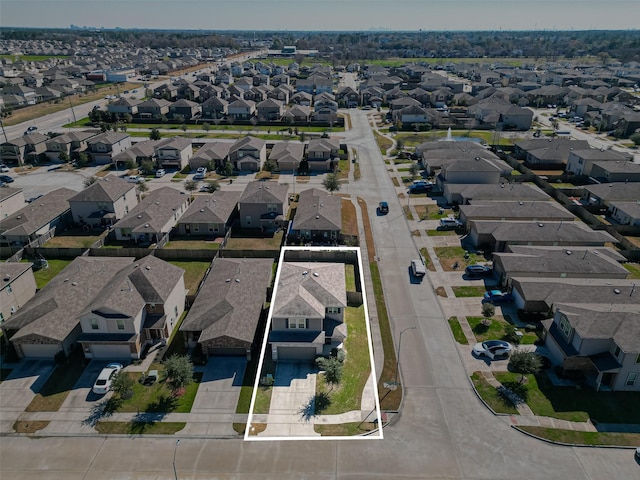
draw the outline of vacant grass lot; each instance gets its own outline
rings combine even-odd
[[[528,381],[525,386],[528,393],[527,403],[536,415],[540,415],[572,421],[586,421],[590,418],[600,423],[628,423],[635,424],[640,423],[640,411],[637,407],[640,403],[640,392],[597,392],[591,389],[581,389],[573,387],[555,387],[544,373],[534,375],[525,375]],[[505,372],[499,372],[494,375],[500,383],[519,381],[520,374]]]
[[[366,326],[366,321],[364,315],[364,306],[360,307],[346,307],[345,312],[345,321],[348,331],[348,335],[345,344],[346,357],[344,362],[342,379],[339,385],[335,386],[326,384],[323,375],[317,375],[316,394],[324,392],[328,393],[331,403],[320,413],[332,415],[360,409],[362,393],[371,370],[369,350]]]

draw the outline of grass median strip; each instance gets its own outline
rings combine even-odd
[[[465,335],[459,322],[457,317],[453,316],[448,319],[448,323],[450,327],[453,334],[455,340],[459,343],[464,345],[468,345],[468,341]]]
[[[496,413],[511,414],[517,414],[518,412],[511,402],[500,395],[497,389],[487,382],[487,380],[482,376],[481,372],[474,372],[471,377],[472,380],[477,392],[487,405]]]
[[[187,422],[140,422],[136,421],[128,422],[120,422],[98,421],[94,427],[97,432],[104,434],[115,434],[138,435],[144,434],[167,435],[172,435],[180,431],[185,428]]]
[[[630,446],[635,447],[640,444],[640,434],[630,433],[598,432],[586,432],[571,430],[566,430],[535,426],[519,426],[518,429],[526,432],[541,438],[556,442],[575,445],[606,446],[612,445],[619,446]]]

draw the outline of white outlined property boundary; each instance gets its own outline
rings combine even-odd
[[[376,419],[378,427],[378,435],[372,434],[365,436],[271,436],[259,436],[251,433],[252,429],[255,402],[266,351],[268,347],[268,339],[271,325],[274,302],[271,302],[263,341],[252,394],[248,418],[245,430],[244,440],[249,441],[316,440],[344,440],[383,439],[382,419],[377,384],[377,378],[373,353],[373,345],[364,278],[364,273],[360,248],[356,247],[283,247],[280,254],[272,298],[276,298],[279,283],[281,270],[287,251],[321,251],[325,252],[336,251],[347,251],[356,253],[360,275],[360,282],[367,334],[371,372],[368,382],[374,382],[370,387],[374,393]]]

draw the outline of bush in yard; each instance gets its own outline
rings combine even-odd
[[[316,365],[320,370],[324,370],[325,374],[325,380],[328,384],[332,385],[336,385],[340,383],[342,376],[343,363],[336,357],[331,357],[327,358],[323,357],[318,357],[316,360]]]
[[[482,307],[482,315],[488,318],[491,317],[496,314],[495,313],[495,307],[493,304],[489,303],[484,303]]]
[[[539,372],[541,366],[541,362],[540,357],[533,352],[531,352],[520,350],[515,350],[510,357],[508,367],[510,371],[521,374],[520,383],[524,382],[525,375]]]
[[[504,328],[505,334],[503,338],[507,341],[515,344],[519,344],[521,340],[520,336],[517,335],[517,328],[512,324],[507,324]]]
[[[172,355],[164,361],[165,371],[167,378],[166,382],[170,386],[174,396],[178,396],[184,394],[184,390],[193,380],[193,364],[187,356],[181,355]]]

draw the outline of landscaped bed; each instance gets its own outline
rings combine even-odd
[[[474,253],[465,251],[464,247],[433,247],[438,258],[440,264],[445,271],[450,271],[459,270],[464,271],[465,266],[473,264],[485,262],[486,260],[484,256]],[[457,264],[457,268],[453,267]]]
[[[518,412],[511,402],[500,395],[495,387],[494,387],[482,376],[481,372],[474,372],[471,377],[476,390],[480,396],[491,409],[496,413],[511,414],[517,414]]]
[[[510,324],[505,318],[498,316],[490,318],[480,317],[472,317],[467,317],[467,321],[472,329],[477,341],[482,342],[488,340],[501,339],[509,341],[505,336],[506,332],[505,330],[506,326]],[[518,329],[523,333],[520,343],[523,344],[533,344],[539,337],[533,332],[528,332],[523,329]]]

